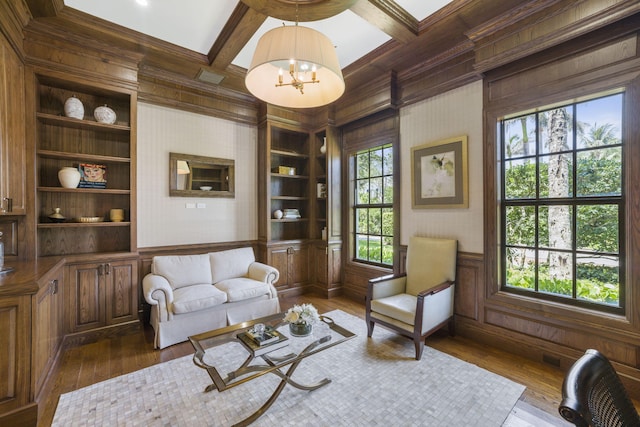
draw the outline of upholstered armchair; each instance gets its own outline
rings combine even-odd
[[[414,340],[417,361],[421,359],[426,337],[447,324],[450,335],[454,335],[454,302],[457,248],[457,240],[422,237],[411,237],[408,247],[406,259],[406,273],[397,276],[391,275],[370,280],[366,300],[366,318],[368,330],[368,337],[372,337],[373,330],[376,323]]]

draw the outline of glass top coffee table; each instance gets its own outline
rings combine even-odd
[[[320,322],[313,327],[313,332],[308,337],[294,337],[289,331],[288,323],[283,321],[285,314],[280,313],[188,337],[195,350],[193,358],[194,364],[208,372],[213,383],[205,388],[205,393],[215,389],[221,392],[268,374],[274,374],[281,379],[270,398],[255,412],[234,426],[245,426],[251,424],[270,408],[287,384],[302,390],[313,391],[331,382],[330,378],[325,378],[314,384],[301,384],[291,379],[292,375],[304,359],[355,337],[356,335],[335,323],[330,317],[320,315]],[[267,329],[273,328],[286,338],[279,344],[259,346],[249,345],[239,337],[257,324],[263,324]]]

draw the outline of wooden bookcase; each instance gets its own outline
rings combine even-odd
[[[259,237],[264,246],[265,261],[280,271],[280,278],[276,286],[279,292],[295,294],[303,292],[302,288],[311,284],[322,294],[337,294],[340,280],[339,274],[341,251],[340,228],[340,150],[335,129],[330,126],[313,131],[283,122],[266,120],[259,130],[260,176],[259,206],[260,211],[259,226]],[[273,212],[297,208],[301,218],[276,218]],[[326,151],[320,151],[326,137]]]
[[[135,92],[102,87],[76,81],[68,81],[36,74],[36,111],[37,131],[36,135],[37,205],[37,255],[42,256],[120,252],[129,252],[135,250],[135,191],[135,145],[131,111],[135,111]],[[106,166],[106,188],[63,188],[58,179],[58,170],[66,166],[77,167],[79,163],[92,163]],[[74,95],[84,104],[84,120],[65,117],[64,112],[64,101]],[[115,124],[98,123],[93,117],[93,109],[106,104],[116,112],[117,119]],[[120,208],[125,210],[125,222],[109,222],[109,211],[113,208]],[[59,208],[66,219],[63,223],[55,223],[48,218],[55,208]],[[82,223],[74,220],[81,217],[100,217],[103,221],[92,223]]]
[[[268,240],[289,240],[308,239],[310,222],[314,219],[310,207],[310,179],[309,134],[288,129],[281,128],[270,125],[271,135],[269,142],[268,174],[270,207],[270,226],[268,232]],[[274,218],[274,212],[278,210],[283,212],[296,208],[301,218]]]

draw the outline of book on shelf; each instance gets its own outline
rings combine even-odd
[[[241,343],[257,356],[279,349],[288,345],[288,337],[282,334],[275,329],[269,328],[260,336],[254,333],[250,330],[239,333],[237,336]]]

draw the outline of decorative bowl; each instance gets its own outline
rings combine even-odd
[[[101,222],[104,220],[103,217],[77,217],[79,218],[74,218],[74,221],[82,223],[94,223]]]
[[[200,190],[204,191],[208,191],[212,190],[212,186],[203,186],[199,187],[200,189]]]
[[[97,122],[101,123],[110,124],[114,124],[116,121],[116,113],[110,108],[106,105],[98,107],[94,109],[94,117]]]

